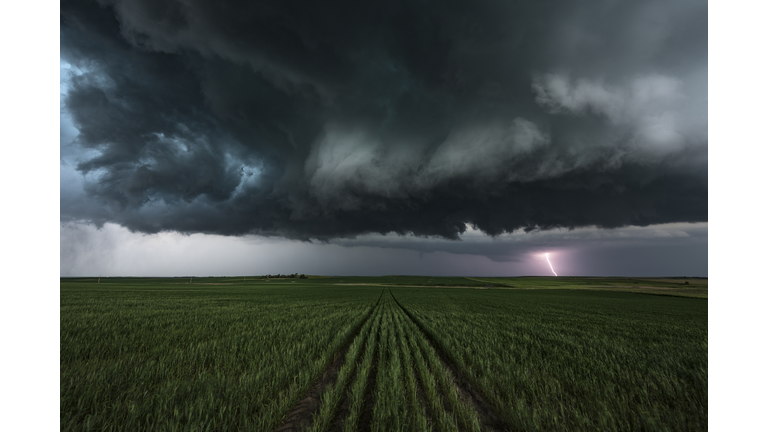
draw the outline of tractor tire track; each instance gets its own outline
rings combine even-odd
[[[436,424],[436,419],[433,414],[423,387],[424,385],[418,372],[410,346],[408,342],[405,329],[401,328],[398,329],[398,338],[400,338],[401,345],[403,349],[400,351],[401,357],[401,362],[407,370],[405,375],[413,377],[412,383],[415,391],[415,397],[412,397],[411,404],[414,411],[421,410],[428,423],[430,426]]]
[[[465,432],[461,424],[457,422],[457,418],[446,395],[440,390],[441,386],[438,374],[440,373],[430,361],[430,357],[420,346],[418,340],[418,336],[408,331],[404,331],[404,340],[409,349],[409,353],[413,360],[413,366],[424,396],[423,402],[429,411],[432,423],[439,430],[456,430],[460,432]],[[410,322],[408,317],[400,310],[403,322]],[[434,389],[434,393],[430,392],[430,388]],[[411,323],[418,331],[421,331]]]
[[[336,432],[344,430],[344,423],[348,418],[351,412],[352,404],[352,398],[349,389],[357,380],[360,374],[366,372],[360,369],[364,366],[364,360],[358,359],[353,373],[344,389],[344,395],[341,400],[332,420],[330,424],[330,430]],[[362,358],[364,359],[370,343],[374,348],[372,355],[374,363],[377,352],[378,336],[380,329],[375,323],[371,330],[374,334],[372,339],[366,338],[365,344],[360,351]],[[370,370],[368,370],[369,375],[365,377],[367,389],[370,379]]]
[[[370,319],[377,308],[382,298],[384,291],[383,289],[377,301],[369,311],[367,315],[355,329],[345,342],[343,348],[334,355],[333,360],[329,366],[323,371],[310,388],[293,408],[289,410],[281,424],[272,432],[296,432],[303,431],[311,425],[315,414],[320,407],[322,394],[337,381],[338,375],[354,340],[359,336],[361,330]]]
[[[483,423],[485,428],[492,431],[509,431],[513,430],[502,421],[503,417],[497,413],[493,407],[468,380],[439,347],[437,343],[430,335],[430,334],[418,320],[392,295],[395,302],[405,314],[416,326],[429,344],[437,354],[438,359],[446,369],[450,371],[452,375],[452,380],[456,386],[463,400],[468,401]]]

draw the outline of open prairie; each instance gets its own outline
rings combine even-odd
[[[452,431],[551,430],[556,431],[707,430],[707,284],[695,279],[591,278],[473,278],[413,276],[281,278],[237,277],[218,278],[100,278],[61,279],[60,414],[61,430],[273,430],[352,431],[363,430]]]

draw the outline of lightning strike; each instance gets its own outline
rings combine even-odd
[[[556,272],[555,272],[549,259],[549,253],[546,253],[545,255],[548,262],[551,270],[555,276],[558,276]]]

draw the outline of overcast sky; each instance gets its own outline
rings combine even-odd
[[[543,254],[548,252],[559,275],[708,276],[708,81],[707,2],[695,1],[564,1],[304,2],[134,1],[62,1],[60,7],[60,275],[230,275],[280,273],[336,274],[551,275]]]

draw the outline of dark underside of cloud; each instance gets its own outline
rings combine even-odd
[[[118,223],[132,230],[149,233],[167,230],[237,235],[249,233],[303,239],[329,239],[369,233],[394,233],[457,238],[470,224],[491,235],[522,229],[591,226],[607,227],[707,221],[707,4],[693,1],[525,1],[383,1],[379,2],[102,0],[61,2],[61,55],[66,86],[62,107],[80,133],[72,143],[63,143],[83,177],[86,202],[61,193],[61,220]]]

